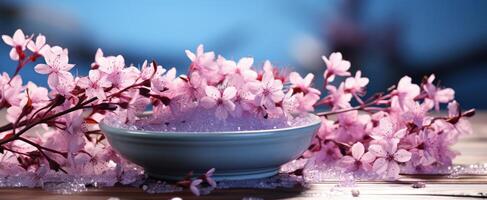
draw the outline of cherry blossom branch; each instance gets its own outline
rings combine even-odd
[[[39,124],[45,123],[56,118],[64,115],[69,113],[83,108],[83,106],[87,105],[97,100],[97,98],[92,98],[84,102],[73,107],[58,113],[52,115],[42,119],[38,119],[38,120],[30,124],[26,123],[26,127],[21,130],[17,133],[7,138],[4,138],[0,140],[0,145],[2,145],[15,140],[17,139],[23,134],[32,128]],[[14,126],[12,124],[12,130]]]

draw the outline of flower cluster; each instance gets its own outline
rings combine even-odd
[[[25,36],[21,30],[17,30],[12,37],[3,34],[2,40],[12,48],[9,58],[18,62],[14,75],[3,73],[0,79],[0,109],[6,109],[8,123],[0,128],[0,178],[7,178],[13,174],[23,174],[34,178],[25,179],[36,182],[58,171],[78,175],[95,175],[104,177],[107,184],[130,183],[141,173],[130,164],[113,151],[100,131],[98,124],[106,115],[114,114],[127,123],[134,123],[145,110],[152,109],[155,117],[162,118],[185,115],[197,108],[208,109],[219,120],[249,116],[265,119],[274,118],[291,119],[312,112],[319,106],[328,106],[330,111],[317,114],[322,116],[322,125],[313,143],[303,157],[312,157],[316,163],[328,165],[335,164],[347,170],[375,173],[384,178],[397,178],[400,172],[429,172],[449,165],[456,153],[449,149],[459,136],[471,132],[468,122],[465,118],[473,115],[473,110],[462,112],[459,105],[454,99],[454,90],[434,85],[434,74],[427,78],[419,85],[413,84],[410,77],[403,77],[396,87],[391,88],[385,93],[377,94],[367,99],[363,99],[369,79],[362,76],[359,70],[353,77],[348,70],[351,65],[339,52],[323,58],[326,68],[323,77],[325,81],[322,92],[312,86],[314,75],[310,73],[303,78],[298,72],[284,73],[267,61],[257,70],[252,57],[244,57],[237,61],[229,60],[212,52],[205,52],[202,45],[197,47],[196,52],[185,51],[191,63],[186,75],[177,75],[175,68],[165,69],[154,61],[146,61],[139,67],[126,64],[122,55],[108,56],[98,49],[87,76],[74,76],[71,71],[75,65],[69,63],[68,50],[59,46],[47,45],[45,36]],[[32,68],[38,73],[48,76],[48,88],[40,87],[31,82],[23,83],[18,71],[31,64],[38,63]],[[206,175],[198,179],[187,179],[177,183],[197,193],[201,181],[214,186],[211,169]],[[433,117],[427,114],[431,109],[440,110],[440,104],[448,104],[449,115],[442,117]],[[344,77],[344,81],[334,84],[336,77]]]
[[[352,171],[361,174],[374,175],[383,179],[397,179],[400,173],[434,173],[451,165],[453,159],[458,153],[450,149],[451,145],[457,142],[459,136],[473,132],[466,118],[474,115],[474,109],[462,112],[459,105],[454,99],[454,91],[449,88],[442,88],[434,84],[435,76],[433,75],[425,78],[420,85],[414,84],[410,77],[406,76],[400,79],[397,85],[389,88],[387,92],[376,94],[367,99],[363,99],[369,79],[361,76],[361,72],[357,71],[354,77],[348,71],[351,62],[343,60],[341,53],[332,53],[329,58],[322,57],[327,67],[324,73],[325,83],[324,87],[327,91],[327,95],[314,106],[325,105],[329,106],[331,111],[318,113],[322,118],[322,124],[313,143],[303,157],[309,157],[314,156],[312,160],[318,164],[324,164],[338,167],[346,171]],[[441,104],[446,104],[448,109],[448,116],[433,116],[429,113],[433,110],[439,111]],[[343,81],[333,84],[333,80],[337,76],[344,77]],[[354,101],[357,106],[351,106]],[[329,116],[337,115],[333,118]]]

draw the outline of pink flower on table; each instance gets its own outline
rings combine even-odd
[[[262,81],[256,84],[257,92],[254,94],[256,95],[255,99],[257,103],[257,104],[265,106],[268,108],[272,108],[275,107],[275,103],[281,102],[284,96],[283,87],[282,81],[274,79],[274,75],[272,73],[266,72],[263,74]]]
[[[400,168],[399,163],[403,163],[409,161],[411,158],[411,153],[404,149],[398,149],[396,143],[386,143],[388,142],[380,144],[373,144],[369,146],[369,152],[376,156],[377,158],[373,164],[372,169],[379,175],[385,178],[390,179],[397,179],[400,172]]]
[[[334,121],[330,120],[325,117],[320,117],[321,119],[321,125],[317,133],[316,133],[319,138],[323,140],[326,140],[331,139],[334,137],[334,133],[336,133],[336,130],[338,126]]]
[[[420,88],[418,85],[414,84],[411,83],[412,79],[408,76],[403,76],[405,77],[401,78],[398,84],[397,89],[397,96],[399,101],[399,105],[403,107],[405,103],[406,100],[411,100],[418,96],[420,93]]]
[[[351,64],[348,60],[343,60],[342,55],[342,54],[338,52],[335,52],[330,55],[329,60],[326,56],[322,56],[323,61],[324,61],[327,67],[327,68],[324,73],[324,77],[326,81],[330,82],[334,80],[335,76],[349,76],[351,72],[348,72],[349,67],[350,69]]]
[[[2,38],[4,42],[8,45],[12,47],[12,48],[9,55],[12,60],[16,60],[23,59],[26,55],[22,52],[25,50],[26,46],[30,39],[31,38],[26,38],[22,30],[21,29],[17,29],[14,34],[13,37],[11,37],[7,35],[2,35]]]
[[[435,125],[444,130],[447,131],[452,139],[452,143],[457,140],[458,136],[468,134],[472,134],[473,130],[471,125],[469,121],[463,117],[460,117],[456,123],[451,123],[443,120],[437,121],[439,122]],[[460,116],[461,111],[459,107],[460,106],[458,102],[454,100],[448,104],[448,117],[450,118],[454,118]]]
[[[419,127],[423,126],[424,122],[427,121],[427,113],[430,109],[431,108],[428,103],[419,104],[419,102],[410,100],[407,100],[404,105],[404,108],[398,113],[403,121],[410,124],[414,124],[415,126]]]
[[[233,101],[233,99],[238,91],[233,87],[228,87],[224,89],[223,93],[215,87],[213,86],[208,86],[205,88],[205,92],[207,96],[203,97],[200,101],[200,105],[207,109],[216,107],[216,109],[215,114],[218,119],[223,120],[227,118],[229,113],[235,110],[235,105]]]
[[[200,179],[194,179],[196,180],[192,180],[191,183],[189,187],[192,193],[197,196],[200,196],[200,192],[198,186],[204,181]]]
[[[439,104],[442,103],[447,103],[454,99],[454,95],[455,93],[453,89],[449,88],[439,88],[432,83],[435,79],[435,75],[433,74],[428,77],[427,81],[423,84],[423,88],[426,93],[427,93],[429,99],[431,99],[434,103],[435,108],[438,112],[439,110]]]
[[[343,156],[338,146],[333,142],[329,141],[330,142],[325,142],[321,147],[317,153],[316,151],[315,162],[317,162],[319,164],[328,164],[337,161],[343,157]]]
[[[46,38],[44,35],[40,34],[36,37],[35,43],[33,40],[28,41],[27,48],[31,51],[39,55],[44,55],[44,51],[47,51],[50,47],[50,46],[46,44]]]
[[[55,88],[59,80],[57,79],[69,79],[70,74],[69,72],[74,66],[73,64],[69,64],[68,51],[67,49],[62,49],[59,45],[51,48],[44,51],[44,57],[46,64],[38,64],[33,68],[37,73],[44,74],[48,74],[48,83],[51,88]]]
[[[215,168],[213,168],[209,170],[205,173],[204,178],[207,183],[211,186],[215,188],[217,187],[217,183],[214,181],[212,177],[215,171]]]
[[[100,71],[96,70],[90,70],[89,72],[89,76],[87,77],[80,78],[77,83],[78,86],[84,89],[86,89],[86,94],[88,98],[91,98],[96,97],[100,100],[104,100],[106,97],[105,93],[104,88],[107,88],[111,86],[111,84],[106,78],[106,77],[101,75]]]
[[[360,70],[356,72],[355,77],[350,77],[345,80],[345,90],[349,91],[353,94],[363,94],[364,92],[364,87],[369,83],[369,79],[364,77],[361,77],[361,72]]]
[[[351,152],[351,156],[348,155],[341,158],[339,162],[343,167],[349,171],[355,171],[359,170],[368,171],[372,169],[372,163],[375,159],[375,155],[370,152],[365,152],[365,148],[363,144],[361,142],[357,142],[350,148]]]
[[[338,127],[336,131],[335,140],[344,143],[353,143],[362,139],[366,133],[366,126],[370,120],[370,116],[366,115],[359,115],[358,111],[354,110],[355,111],[351,111],[338,114]]]
[[[257,76],[257,72],[251,69],[254,61],[254,59],[250,57],[243,57],[237,62],[239,63],[235,63],[235,61],[229,60],[224,61],[222,68],[222,73],[226,75],[238,74],[239,75],[246,81],[256,80]]]
[[[312,82],[314,77],[314,75],[310,73],[305,76],[307,77],[303,78],[296,72],[291,72],[289,75],[289,80],[291,83],[292,84],[291,87],[296,89],[299,91],[294,91],[297,93],[301,91],[305,93],[305,94],[310,93],[317,95],[321,95],[321,92],[320,91],[316,89],[311,87]]]
[[[387,116],[380,119],[379,124],[378,126],[373,129],[370,135],[370,136],[376,140],[384,140],[397,144],[401,138],[405,136],[407,132],[407,128],[400,128],[400,127],[391,117]]]

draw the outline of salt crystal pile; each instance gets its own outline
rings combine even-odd
[[[310,123],[316,121],[316,117],[312,115],[305,115],[291,119],[289,119],[284,116],[277,118],[271,118],[265,119],[249,113],[245,114],[240,117],[230,117],[224,120],[217,119],[214,114],[215,110],[211,109],[200,108],[198,107],[191,111],[191,114],[175,116],[148,116],[140,119],[131,124],[122,123],[118,116],[114,115],[105,118],[105,123],[113,127],[124,128],[131,130],[165,132],[205,133],[210,133],[234,131],[243,131],[264,130],[277,129],[305,125]]]

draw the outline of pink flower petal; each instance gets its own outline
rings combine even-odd
[[[2,39],[6,44],[10,46],[14,46],[13,40],[10,36],[6,35],[2,35]]]
[[[359,160],[362,156],[363,155],[365,150],[364,145],[360,142],[358,142],[353,145],[352,145],[351,149],[352,155],[355,159]]]
[[[223,120],[227,118],[228,117],[228,113],[224,106],[217,106],[215,113],[215,115],[218,119]]]
[[[388,165],[387,173],[386,176],[391,179],[393,180],[397,179],[397,176],[398,178],[400,172],[400,168],[398,164],[396,162],[392,161],[390,161]]]
[[[205,108],[207,108],[207,109],[215,107],[215,106],[217,102],[214,98],[209,97],[205,96],[206,97],[201,98],[199,102],[199,104]]]
[[[365,152],[367,153],[363,154],[360,160],[363,163],[371,163],[375,160],[376,156],[373,153],[369,152]]]
[[[224,100],[228,100],[232,99],[236,96],[237,92],[236,88],[234,87],[228,87],[224,90],[222,98]]]
[[[205,88],[205,92],[207,96],[211,98],[216,100],[221,98],[221,93],[216,87],[212,86],[208,86]]]
[[[52,68],[48,65],[44,64],[37,64],[34,68],[35,71],[40,74],[48,74],[52,72]]]
[[[25,36],[22,30],[21,29],[17,29],[13,36],[13,40],[16,42],[21,42],[25,41]],[[23,45],[21,44],[16,44],[19,45]]]
[[[245,57],[241,58],[238,62],[237,67],[241,69],[250,69],[254,61],[255,60],[251,57]]]
[[[193,180],[190,185],[190,188],[191,192],[197,196],[200,196],[200,192],[198,188],[198,184],[199,186],[202,182],[202,180],[200,179],[195,179],[197,180]]]
[[[373,171],[374,171],[379,175],[384,174],[388,168],[388,164],[390,164],[384,159],[386,158],[378,158],[373,164]]]
[[[236,106],[232,101],[228,100],[224,100],[223,103],[223,105],[227,111],[234,111]]]
[[[376,156],[377,157],[384,157],[388,154],[387,153],[382,146],[377,144],[372,144],[374,145],[370,145],[368,149],[369,151],[370,152]]]
[[[398,162],[406,162],[410,160],[412,155],[410,152],[403,149],[399,149],[398,151],[394,153],[394,160],[396,160]]]

